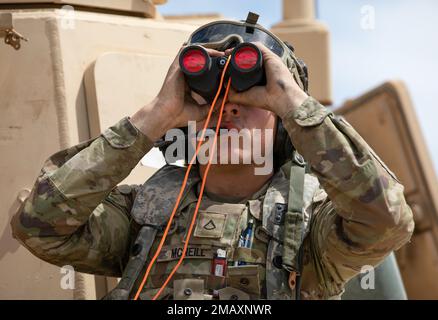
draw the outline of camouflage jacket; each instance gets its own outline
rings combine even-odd
[[[302,298],[327,298],[342,293],[345,283],[359,272],[364,265],[377,265],[392,251],[397,249],[409,240],[414,228],[412,213],[404,198],[403,187],[392,173],[351,126],[343,120],[337,118],[310,96],[298,109],[292,110],[282,119],[295,147],[311,166],[312,173],[317,177],[324,190],[313,203],[313,215],[309,232],[304,242],[306,249],[302,282]],[[145,154],[152,148],[153,143],[141,133],[125,118],[96,138],[59,152],[50,157],[45,163],[30,195],[11,222],[14,236],[35,255],[48,262],[60,266],[71,264],[76,271],[109,276],[121,276],[128,259],[131,246],[138,230],[131,216],[131,210],[138,190],[138,186],[124,187],[117,186],[131,171]]]

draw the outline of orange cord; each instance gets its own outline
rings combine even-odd
[[[185,257],[191,235],[197,216],[197,215],[201,202],[205,186],[206,180],[211,164],[212,157],[215,152],[214,151],[210,154],[206,169],[204,173],[196,207],[193,216],[187,235],[184,246],[182,254],[179,260],[160,289],[155,295],[152,300],[156,300],[162,292],[167,285],[170,280],[181,264]],[[216,143],[219,130],[222,119],[222,115],[224,107],[228,94],[231,82],[231,78],[229,78],[221,107],[219,112],[219,116],[218,121],[216,126],[216,130],[214,138],[212,148],[210,149],[215,150]]]
[[[186,173],[181,187],[174,207],[170,217],[163,234],[162,238],[156,251],[151,261],[148,266],[144,276],[140,285],[134,297],[134,300],[137,300],[146,282],[151,270],[153,265],[157,259],[160,253],[166,239],[176,212],[179,205],[187,183],[188,177],[194,162],[199,152],[201,146],[204,139],[206,130],[209,124],[210,120],[212,114],[216,103],[221,91],[225,74],[231,59],[227,59],[227,61],[225,65],[221,76],[218,90],[212,103],[205,123],[203,129],[200,139],[197,145],[195,153],[192,158],[186,171]],[[221,119],[222,115],[222,107],[218,118]],[[158,293],[159,295],[166,285],[164,285]],[[214,142],[215,143],[217,135],[217,128]],[[225,96],[222,105],[224,105],[226,97]],[[225,93],[228,94],[228,88]],[[208,172],[208,165],[206,172]],[[217,124],[220,124],[219,120]],[[184,251],[184,257],[185,255],[185,249]]]

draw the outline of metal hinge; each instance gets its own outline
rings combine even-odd
[[[26,38],[14,29],[13,22],[13,18],[11,13],[3,13],[1,14],[0,15],[0,38],[4,38],[4,42],[9,45],[13,47],[14,49],[19,50],[21,46],[21,40],[25,41],[29,40]]]

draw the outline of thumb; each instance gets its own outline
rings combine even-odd
[[[240,104],[242,105],[254,107],[262,107],[260,108],[266,107],[266,88],[262,86],[255,86],[248,90],[242,92],[238,92],[231,88],[229,92],[228,100],[232,103]]]
[[[193,100],[194,101],[186,102],[185,110],[187,113],[190,120],[199,121],[204,120],[207,116],[209,112],[210,108],[210,105],[206,104],[200,105]]]
[[[206,104],[202,105],[198,105],[194,108],[196,108],[195,117],[194,121],[199,121],[204,120],[207,116],[210,110],[210,105]]]

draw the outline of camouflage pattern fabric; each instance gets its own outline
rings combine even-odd
[[[323,187],[314,193],[312,206],[313,212],[308,235],[304,241],[304,267],[302,279],[302,297],[310,299],[325,299],[339,296],[343,291],[345,283],[360,271],[363,265],[377,265],[392,251],[398,249],[409,240],[414,228],[412,213],[403,196],[403,187],[392,173],[348,123],[333,116],[327,109],[312,98],[308,98],[300,107],[286,115],[283,122],[298,152],[310,163],[312,171]],[[130,214],[139,186],[117,186],[152,147],[152,143],[125,118],[93,140],[57,153],[47,160],[37,180],[30,196],[11,222],[14,236],[35,255],[48,262],[60,266],[71,264],[77,271],[110,276],[121,276],[138,230],[138,225]],[[147,285],[151,290],[161,277],[176,261],[172,260],[160,265],[155,265],[152,276]],[[205,265],[199,264],[196,271],[205,274],[207,286],[222,286],[221,279],[211,279],[210,271]],[[162,181],[162,189],[156,190],[156,194],[166,196],[166,181]],[[192,250],[193,255],[202,254],[202,243]],[[259,277],[260,273],[249,270],[255,281],[265,281]],[[183,264],[179,271],[193,272],[193,267]],[[181,212],[181,218],[186,219],[190,215]],[[177,225],[175,234],[182,232]],[[249,282],[254,290],[255,282]],[[250,298],[257,298],[257,293]]]
[[[59,266],[72,265],[77,271],[111,276],[120,276],[125,262],[128,256],[131,238],[130,227],[130,211],[138,186],[117,188],[117,184],[127,176],[140,160],[152,147],[152,142],[142,135],[126,118],[107,130],[99,137],[55,154],[46,161],[31,193],[21,210],[12,220],[13,235],[35,255],[46,261]]]
[[[376,266],[392,251],[398,249],[409,240],[414,229],[412,212],[403,195],[403,187],[395,176],[377,156],[358,133],[345,120],[337,118],[310,96],[300,107],[286,115],[283,122],[297,151],[310,163],[312,171],[318,178],[328,197],[321,191],[314,200],[314,213],[311,225],[310,234],[305,241],[305,263],[302,283],[302,290],[307,298],[323,298],[336,297],[342,293],[346,282],[358,273],[364,265]]]

